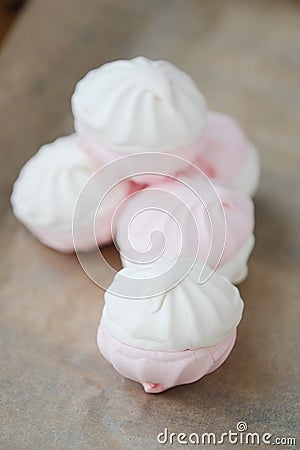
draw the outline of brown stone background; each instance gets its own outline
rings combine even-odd
[[[26,5],[5,40],[0,54],[0,141],[1,193],[0,202],[1,296],[0,300],[1,372],[1,449],[159,449],[155,436],[166,427],[175,432],[226,432],[242,420],[247,422],[249,430],[286,437],[299,436],[299,318],[300,144],[300,2],[290,0],[258,1],[134,0],[33,0]],[[42,144],[72,130],[70,99],[75,83],[91,68],[113,59],[140,55],[171,60],[193,76],[206,97],[210,108],[228,112],[236,116],[261,151],[262,167],[261,187],[256,197],[257,244],[250,262],[249,278],[240,287],[246,304],[245,315],[240,327],[237,344],[231,356],[219,370],[196,383],[176,388],[157,396],[146,395],[140,386],[119,376],[101,357],[96,347],[95,336],[104,294],[85,276],[74,255],[61,255],[39,244],[11,215],[9,199],[12,183],[22,165]],[[108,259],[118,268],[118,256],[112,248],[106,248]]]

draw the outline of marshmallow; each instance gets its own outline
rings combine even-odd
[[[135,153],[154,152],[164,152],[173,155],[178,155],[190,160],[194,158],[199,148],[198,141],[206,121],[206,105],[205,100],[193,81],[189,76],[172,64],[166,61],[155,61],[142,57],[137,57],[130,60],[123,60],[111,62],[89,72],[77,85],[72,98],[72,108],[75,119],[75,128],[80,136],[83,143],[98,162],[111,162],[119,157]],[[166,168],[169,174],[185,167],[186,161],[174,161],[174,166]]]
[[[159,392],[175,385],[195,381],[216,368],[225,360],[234,344],[236,329],[242,317],[243,303],[238,290],[226,278],[214,273],[204,283],[199,284],[200,273],[209,274],[211,270],[198,261],[193,267],[190,260],[173,261],[178,267],[170,278],[169,260],[162,260],[148,265],[128,266],[117,273],[111,285],[105,294],[105,304],[98,332],[98,344],[104,355],[122,375],[145,384],[145,390],[151,392],[151,385],[157,386],[153,392]],[[137,299],[137,281],[141,281],[144,288]],[[162,292],[157,293],[157,279]],[[179,273],[185,274],[182,279],[178,281]]]
[[[127,198],[121,213],[117,217],[116,244],[120,251],[122,261],[125,266],[133,263],[139,264],[156,260],[162,257],[182,257],[202,260],[207,262],[213,269],[226,276],[234,283],[240,283],[247,275],[247,261],[254,245],[254,213],[253,202],[247,197],[233,189],[217,183],[211,183],[202,176],[191,178],[184,177],[181,181],[172,179],[155,184]]]
[[[74,251],[72,228],[73,213],[77,198],[83,187],[96,170],[94,166],[84,151],[80,148],[79,141],[76,135],[69,136],[60,138],[49,144],[43,145],[40,149],[24,166],[21,170],[18,178],[14,184],[11,200],[14,215],[45,245],[64,252]],[[114,188],[106,197],[97,213],[95,221],[95,231],[97,243],[101,245],[111,242],[111,221],[115,208],[126,196],[130,191],[130,183],[124,183]],[[92,197],[81,203],[76,215],[77,245],[77,250],[88,250],[96,245],[94,235],[89,232],[90,226],[93,222],[95,211],[90,207],[99,193],[96,188]]]

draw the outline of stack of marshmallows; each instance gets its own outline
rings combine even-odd
[[[155,61],[142,57],[111,62],[91,71],[77,84],[72,99],[75,133],[43,146],[23,167],[14,185],[11,200],[14,214],[43,244],[62,252],[74,252],[73,217],[76,202],[76,251],[85,251],[114,242],[120,252],[123,267],[116,275],[105,295],[105,304],[98,332],[98,344],[101,352],[120,374],[142,384],[146,392],[158,393],[177,385],[194,382],[219,367],[231,352],[236,338],[236,330],[242,316],[243,303],[236,285],[247,277],[247,262],[254,245],[254,210],[251,198],[258,187],[260,168],[258,153],[234,119],[227,115],[207,110],[205,99],[191,77],[167,61]],[[130,176],[125,176],[108,191],[96,212],[92,206],[99,196],[97,185],[77,204],[78,197],[95,172],[100,173],[97,183],[102,184],[101,169],[114,164],[127,168]]]

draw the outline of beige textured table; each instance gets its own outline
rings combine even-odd
[[[280,437],[296,436],[299,423],[299,315],[300,147],[300,33],[300,3],[293,1],[212,1],[64,0],[37,0],[30,3],[7,40],[0,57],[1,225],[0,247],[1,251],[1,449],[152,449],[160,447],[156,440],[156,435],[166,427],[172,432],[224,432],[235,428],[237,421],[247,421],[249,431],[268,432]],[[261,151],[262,165],[262,183],[256,198],[257,244],[250,262],[249,279],[240,287],[246,306],[244,319],[240,327],[237,344],[228,361],[215,373],[192,385],[179,387],[157,396],[146,395],[140,386],[119,376],[98,353],[95,337],[104,295],[85,275],[74,256],[64,256],[42,246],[12,217],[8,199],[12,183],[22,165],[40,145],[72,130],[70,98],[75,82],[89,69],[111,59],[132,57],[139,54],[171,60],[191,74],[207,97],[210,108],[229,112],[238,118]],[[119,266],[118,256],[111,247],[105,253],[115,267]]]

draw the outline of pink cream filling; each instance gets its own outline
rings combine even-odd
[[[158,393],[178,385],[190,383],[197,381],[205,375],[217,369],[226,359],[230,353],[234,345],[236,338],[236,328],[222,341],[214,346],[196,349],[189,349],[182,351],[156,351],[133,347],[121,342],[110,334],[102,318],[98,330],[97,341],[101,353],[113,366],[121,375],[132,380],[142,384],[146,392],[151,393]]]

